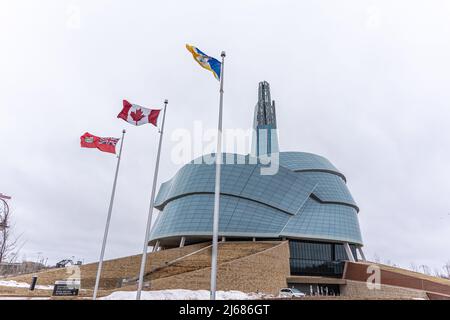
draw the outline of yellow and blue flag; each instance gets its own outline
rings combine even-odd
[[[193,46],[186,44],[186,47],[188,51],[190,51],[193,56],[193,57],[198,64],[204,68],[210,71],[214,74],[215,78],[220,81],[221,63],[221,62],[214,58],[207,55],[197,48]]]

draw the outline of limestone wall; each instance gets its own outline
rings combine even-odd
[[[289,260],[289,250],[288,241],[282,242],[274,242],[272,246],[262,251],[233,260],[219,264],[217,286],[218,290],[237,290],[245,292],[261,292],[277,294],[279,289],[286,286],[286,278],[290,275]],[[198,290],[200,289],[209,290],[210,286],[210,267],[169,277],[152,280],[150,283],[150,289],[156,290],[182,288],[185,289]],[[226,252],[221,251],[219,246],[219,256],[222,255],[222,259],[226,260]],[[251,242],[243,242],[241,245],[246,247],[251,246]],[[239,250],[239,243],[233,243],[235,250]],[[254,243],[255,247],[258,245],[258,241]]]
[[[105,289],[110,289],[117,288],[122,278],[138,277],[142,255],[134,255],[126,257],[104,261],[102,270],[102,274],[100,282],[100,288]],[[161,266],[168,262],[200,249],[209,245],[209,243],[203,243],[177,248],[150,253],[147,256],[146,273],[155,268]],[[65,268],[53,269],[37,273],[39,285],[52,285],[57,280],[65,280],[72,276],[78,277],[76,268]],[[84,289],[90,289],[94,287],[96,274],[97,273],[98,263],[90,263],[79,267],[79,275],[81,278],[81,287]],[[7,279],[17,281],[30,283],[33,274],[28,274]]]

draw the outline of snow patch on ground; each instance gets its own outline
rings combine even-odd
[[[172,290],[146,291],[141,291],[141,300],[210,300],[210,291],[204,290],[196,290],[174,289]],[[267,298],[270,296],[259,293],[249,293],[249,294],[239,291],[217,291],[216,296],[217,300],[253,300]],[[99,298],[103,300],[136,300],[136,291],[115,291],[111,295]]]
[[[30,284],[23,282],[19,282],[12,280],[0,280],[0,286],[10,287],[21,288],[29,288],[30,286]],[[36,284],[35,289],[46,290],[53,290],[53,286],[51,285],[37,285]]]

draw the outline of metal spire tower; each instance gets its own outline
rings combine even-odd
[[[255,108],[255,112],[253,128],[255,130],[253,135],[252,146],[252,155],[259,157],[262,155],[268,155],[279,152],[276,117],[275,105],[275,101],[271,100],[270,90],[270,86],[268,82],[264,81],[259,83],[258,94],[258,101]]]

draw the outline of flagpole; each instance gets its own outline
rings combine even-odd
[[[152,220],[152,216],[154,207],[154,201],[156,189],[160,158],[162,142],[164,130],[165,119],[166,113],[166,109],[168,102],[167,98],[164,102],[164,111],[162,123],[160,132],[160,136],[157,155],[152,189],[147,223],[142,256],[141,260],[141,264],[139,278],[138,289],[136,295],[136,300],[140,300],[141,296],[141,292],[143,287],[143,282],[145,270],[147,254],[148,245],[148,241],[150,234]]]
[[[211,270],[211,281],[210,300],[216,300],[217,278],[218,242],[219,222],[219,213],[220,191],[221,166],[222,160],[222,124],[223,102],[223,96],[224,66],[224,59],[226,55],[223,50],[221,54],[222,60],[221,66],[220,81],[220,96],[219,111],[218,130],[217,137],[216,160],[215,189],[214,209],[213,222],[213,243],[212,247]]]
[[[122,137],[119,154],[117,158],[117,162],[114,181],[111,196],[105,228],[102,246],[98,267],[97,272],[94,290],[93,296],[93,300],[96,300],[97,296],[102,267],[104,255],[107,239],[109,228],[114,200],[117,181],[120,164],[122,149],[124,141],[124,137],[126,132],[125,128],[122,132]]]

